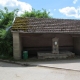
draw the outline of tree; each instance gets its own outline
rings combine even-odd
[[[0,38],[1,38],[6,35],[7,30],[12,24],[15,16],[17,15],[18,9],[16,9],[10,12],[8,11],[7,7],[4,7],[4,10],[0,10]]]
[[[12,25],[13,20],[18,11],[18,9],[16,9],[10,12],[8,11],[7,7],[4,7],[4,10],[0,10],[0,28],[6,28]]]
[[[49,14],[51,13],[49,12],[48,12],[44,9],[41,10],[43,11],[39,10],[32,9],[32,11],[31,12],[25,11],[22,15],[21,13],[21,17],[30,17],[43,18],[52,18]]]
[[[10,26],[12,26],[14,18],[16,17],[14,16],[17,16],[18,9],[12,10],[14,11],[9,12],[7,8],[5,6],[4,10],[0,10],[0,54],[3,55],[1,54],[6,55],[12,55],[12,45],[13,41],[12,43],[12,37],[11,33],[9,29]]]

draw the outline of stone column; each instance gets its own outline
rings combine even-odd
[[[14,59],[19,60],[21,59],[21,42],[20,37],[18,32],[13,32],[13,55]]]
[[[57,54],[59,54],[59,49],[58,38],[53,38],[52,41],[52,53]]]

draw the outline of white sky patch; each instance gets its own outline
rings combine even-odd
[[[66,8],[59,9],[59,12],[67,16],[67,17],[71,17],[80,18],[80,7],[77,8],[73,7],[64,7]]]
[[[78,0],[73,0],[73,4],[76,4]]]
[[[56,11],[56,9],[53,10]]]
[[[46,12],[50,12],[49,15],[52,16],[53,16],[52,10],[50,9]]]
[[[50,12],[53,10],[50,9],[47,11]],[[52,9],[54,10],[53,11],[56,11],[56,9]]]
[[[15,9],[18,8],[19,10],[18,15],[22,14],[24,11],[29,11],[29,13],[32,9],[32,6],[30,4],[17,0],[0,0],[0,7],[7,7],[11,9]]]
[[[48,14],[51,16],[53,16],[53,13]]]

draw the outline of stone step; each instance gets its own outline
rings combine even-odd
[[[38,59],[42,59],[51,58],[57,59],[55,58],[64,58],[71,57],[75,56],[75,54],[71,52],[67,51],[68,52],[60,52],[60,54],[55,54],[51,53],[47,52],[49,53],[45,52],[39,52],[37,53],[38,57]]]

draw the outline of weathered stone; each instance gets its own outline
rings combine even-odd
[[[58,42],[58,38],[53,38],[52,41],[52,53],[55,54],[59,54],[59,47]]]
[[[19,60],[21,59],[21,44],[20,37],[18,32],[14,32],[13,35],[13,55],[14,59]]]
[[[44,59],[48,58],[59,59],[70,57],[74,57],[72,56],[76,54],[73,53],[68,51],[63,51],[65,52],[60,52],[60,54],[54,54],[47,52],[49,53],[45,52],[40,52],[36,53],[38,54],[38,59]]]

